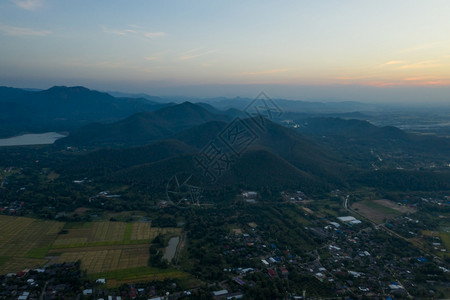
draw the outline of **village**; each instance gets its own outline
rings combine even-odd
[[[348,206],[346,193],[339,191],[332,193],[338,199],[343,198],[344,207],[341,202],[314,200],[300,191],[281,192],[281,202],[262,205],[263,199],[258,191],[244,191],[238,196],[243,205],[235,212],[244,217],[234,218],[232,224],[224,225],[225,231],[215,241],[214,255],[221,257],[223,269],[220,269],[220,280],[203,281],[203,285],[192,288],[186,288],[176,280],[172,280],[127,284],[115,289],[108,288],[106,278],[87,278],[81,269],[79,262],[66,262],[62,264],[50,264],[38,269],[26,269],[18,273],[10,273],[0,277],[0,299],[57,299],[62,297],[70,299],[185,299],[202,295],[214,299],[236,299],[245,298],[269,282],[285,287],[284,298],[289,299],[317,299],[321,296],[336,297],[398,299],[413,297],[433,297],[449,287],[450,272],[445,260],[434,254],[446,252],[446,246],[439,235],[430,235],[426,240],[428,248],[421,249],[410,244],[407,239],[414,241],[426,224],[411,214],[399,214],[377,225],[361,215],[362,211],[351,210]],[[298,236],[283,232],[273,235],[272,220],[263,216],[268,211],[284,213],[293,212],[299,221],[295,227],[287,224]],[[188,234],[187,245],[193,243],[192,237]],[[108,196],[108,192],[99,193],[101,198]],[[297,244],[290,238],[299,239]],[[253,209],[258,214],[249,214]]]
[[[223,271],[229,273],[232,279],[231,283],[223,284],[218,299],[226,299],[227,295],[243,290],[248,286],[256,285],[253,279],[255,273],[260,273],[270,278],[278,278],[288,280],[291,272],[307,277],[313,278],[331,290],[334,295],[341,296],[379,298],[404,298],[418,295],[434,297],[436,290],[423,288],[421,284],[425,282],[432,285],[450,287],[448,280],[449,271],[439,257],[429,255],[406,244],[404,240],[391,236],[381,228],[348,215],[344,215],[334,218],[317,218],[309,208],[301,207],[313,225],[304,228],[313,239],[321,241],[321,246],[308,253],[300,255],[281,245],[266,242],[266,233],[253,221],[232,230],[231,234],[224,236],[223,255],[237,254],[245,257],[246,264],[236,265]],[[386,224],[399,229],[403,223],[416,224],[420,222],[405,216],[400,216]],[[299,203],[307,196],[298,191],[293,193],[282,192],[283,199]],[[255,203],[247,200],[258,198],[256,192],[244,192],[243,196],[247,203]],[[437,236],[433,238],[434,248],[444,252],[445,248]],[[302,294],[290,294],[291,299],[303,299],[309,295],[308,290],[304,290]]]

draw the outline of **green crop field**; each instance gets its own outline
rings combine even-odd
[[[59,235],[58,239],[53,243],[53,248],[70,248],[89,247],[118,245],[139,244],[144,244],[148,243],[159,234],[165,234],[178,235],[181,233],[181,229],[177,228],[155,228],[151,227],[150,223],[141,223],[137,222],[133,223],[115,222],[94,222],[92,226],[88,226],[80,224],[71,228],[69,227],[65,227],[68,233]]]
[[[51,256],[53,262],[66,262],[81,261],[81,268],[89,274],[101,274],[117,283],[126,280],[134,280],[161,279],[186,276],[186,274],[172,270],[160,270],[147,267],[149,256],[149,249],[152,239],[159,234],[174,236],[181,234],[181,228],[153,228],[150,223],[140,222],[129,223],[121,222],[107,222],[67,223],[52,221],[45,221],[29,218],[5,216],[0,215],[0,274],[12,272],[18,272],[26,268],[32,268],[39,267],[49,262]]]
[[[92,274],[88,276],[91,280],[95,280],[99,278],[106,278],[108,288],[117,287],[124,283],[130,283],[148,280],[148,281],[155,280],[163,280],[169,278],[173,278],[184,279],[189,277],[189,274],[183,272],[175,269],[159,269],[143,266],[144,267],[129,268],[123,269]]]
[[[445,246],[447,252],[449,252],[450,250],[450,233],[448,232],[441,232],[440,235],[441,239]]]

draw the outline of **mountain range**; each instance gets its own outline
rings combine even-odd
[[[448,139],[407,133],[395,127],[378,127],[366,121],[331,117],[312,117],[306,113],[302,118],[293,120],[296,128],[289,128],[279,123],[282,119],[265,119],[258,116],[252,117],[232,106],[226,110],[207,103],[183,102],[179,104],[154,102],[143,98],[118,98],[81,87],[54,87],[48,90],[32,92],[18,89],[0,88],[0,122],[5,125],[2,132],[15,132],[46,129],[56,130],[60,128],[71,132],[67,137],[59,140],[52,147],[53,151],[69,151],[62,162],[56,167],[59,174],[71,180],[87,177],[96,181],[117,185],[144,186],[162,191],[169,178],[179,173],[191,173],[200,178],[204,185],[249,188],[299,189],[310,192],[324,191],[356,184],[371,186],[385,185],[385,181],[393,182],[392,187],[408,188],[409,181],[422,188],[447,187],[448,172],[433,172],[425,178],[416,165],[444,164],[450,155],[450,143]],[[198,158],[210,158],[213,143],[217,147],[222,159],[212,161],[221,168],[214,178],[199,166]],[[238,138],[233,134],[240,130],[245,134]]]
[[[5,87],[0,87],[0,136],[11,136],[26,132],[61,131],[67,131],[92,122],[113,122],[139,112],[152,111],[170,105],[153,102],[143,98],[117,98],[108,94],[88,89],[84,87],[70,87],[57,86],[41,91],[34,91]]]
[[[424,137],[406,133],[394,127],[377,127],[365,121],[333,118],[310,118],[297,128],[290,128],[266,119],[263,129],[254,128],[255,136],[253,142],[241,153],[235,156],[220,175],[218,181],[208,182],[208,175],[196,163],[196,157],[203,154],[208,145],[217,142],[220,136],[237,120],[251,124],[253,120],[238,116],[234,118],[203,105],[185,102],[152,112],[137,114],[115,123],[98,125],[89,125],[74,131],[69,137],[61,139],[56,143],[56,147],[70,147],[80,149],[99,149],[77,157],[61,167],[61,172],[67,172],[76,177],[89,176],[108,183],[119,184],[153,186],[156,190],[163,190],[168,179],[176,173],[190,173],[203,178],[203,185],[215,185],[240,186],[250,188],[273,187],[284,188],[298,188],[310,192],[328,190],[333,187],[344,187],[350,184],[378,185],[387,177],[398,176],[415,180],[421,176],[418,170],[394,170],[390,173],[375,173],[370,164],[379,158],[372,151],[385,151],[390,155],[401,150],[403,156],[416,155],[435,158],[435,151],[426,148],[433,144],[439,144],[440,157],[449,157],[450,151],[448,139],[433,137]],[[445,186],[445,180],[437,180],[424,182],[421,186],[433,186],[437,181],[441,186]],[[221,151],[233,158],[233,152],[219,143]],[[407,184],[397,180],[397,186]],[[376,180],[369,180],[375,174]]]

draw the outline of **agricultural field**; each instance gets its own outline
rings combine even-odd
[[[449,254],[450,256],[450,233],[448,232],[441,232],[440,235],[440,237],[445,247],[448,256]]]
[[[190,277],[189,274],[176,269],[158,269],[150,267],[144,266],[146,267],[140,267],[124,269],[92,274],[88,275],[88,279],[95,280],[99,278],[107,278],[107,288],[114,288],[119,286],[125,283],[135,283],[145,281],[162,281],[169,278],[172,279],[176,278],[178,279],[182,279],[186,282],[191,282],[191,285],[198,285],[198,281]]]
[[[362,215],[378,224],[382,224],[387,220],[407,212],[414,212],[411,208],[398,206],[394,203],[388,200],[364,200],[364,201],[353,203],[351,207],[355,210]]]
[[[181,228],[153,228],[149,222],[136,222],[132,223],[118,222],[107,222],[67,223],[52,221],[44,221],[30,218],[5,216],[0,215],[0,274],[12,272],[18,272],[26,268],[33,268],[43,266],[52,259],[51,263],[75,261],[80,260],[82,269],[89,274],[103,274],[107,279],[109,274],[115,276],[117,283],[131,276],[136,280],[161,275],[154,270],[147,267],[149,258],[149,249],[152,239],[159,234],[170,236],[181,235]],[[137,273],[129,270],[140,270]],[[164,276],[169,276],[169,272]]]
[[[114,245],[121,245],[149,243],[151,240],[159,234],[179,235],[181,232],[181,228],[153,228],[149,222],[136,222],[132,223],[118,222],[111,222],[106,221],[102,222],[95,222],[75,224],[67,224],[64,228],[65,233],[60,235],[51,248],[69,248],[88,247]]]
[[[31,218],[15,217],[0,215],[0,273],[17,272],[25,268],[35,267],[40,266],[48,262],[44,257],[50,246],[56,240],[58,232],[63,228],[64,223],[52,221],[43,221]]]
[[[144,244],[142,245],[108,246],[104,247],[88,247],[84,248],[68,249],[60,254],[58,258],[58,262],[73,261],[81,260],[81,268],[89,274],[105,272],[122,269],[132,268],[146,266],[149,258],[149,244]]]
[[[392,201],[385,199],[380,199],[376,200],[372,200],[376,203],[392,209],[400,212],[401,213],[413,213],[417,211],[417,209],[416,208],[404,205],[400,205]]]

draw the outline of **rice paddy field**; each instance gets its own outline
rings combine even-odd
[[[36,252],[48,250],[50,245],[56,240],[58,232],[63,228],[64,224],[59,222],[51,221],[43,221],[30,218],[4,216],[0,216],[0,273],[18,272],[26,268],[31,268],[41,266],[48,261],[42,256],[38,255],[34,255]]]
[[[135,280],[159,276],[155,270],[147,267],[150,244],[153,238],[160,234],[172,236],[181,235],[181,228],[153,228],[149,222],[135,222],[131,223],[106,221],[100,222],[78,223],[67,223],[52,221],[44,221],[30,218],[6,216],[0,215],[0,273],[19,272],[26,268],[33,268],[40,267],[50,262],[54,263],[75,261],[80,260],[82,269],[91,275],[100,274],[107,278],[114,277],[115,282],[121,282],[129,277]],[[133,274],[132,270],[139,270],[137,274]],[[182,276],[175,271],[177,277]],[[164,276],[169,276],[170,272]]]

